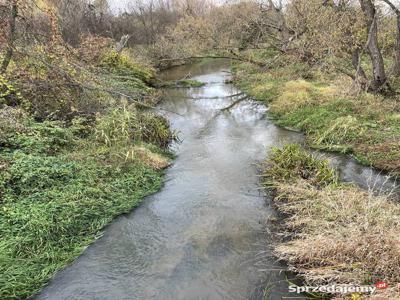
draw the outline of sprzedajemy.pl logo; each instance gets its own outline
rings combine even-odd
[[[297,294],[306,293],[312,293],[335,294],[349,294],[353,293],[366,294],[373,294],[376,290],[380,289],[384,289],[388,288],[388,283],[380,281],[372,285],[358,285],[342,284],[338,284],[315,286],[305,286],[289,285],[289,293],[299,293]]]

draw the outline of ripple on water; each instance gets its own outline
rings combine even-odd
[[[266,108],[250,100],[243,101],[225,113],[218,112],[236,99],[227,97],[239,92],[233,85],[223,83],[230,76],[224,71],[227,66],[227,61],[214,61],[210,63],[171,69],[166,76],[167,81],[182,78],[190,72],[195,79],[210,83],[200,88],[168,90],[162,107],[180,114],[166,113],[173,127],[179,130],[182,143],[173,146],[177,154],[176,162],[166,171],[167,182],[160,192],[145,199],[142,205],[129,214],[118,218],[105,229],[104,236],[94,243],[69,267],[59,273],[36,299],[66,300],[77,299],[93,300],[172,299],[190,300],[195,299],[263,299],[263,291],[266,286],[270,287],[270,300],[289,296],[284,266],[276,262],[272,255],[271,246],[265,231],[265,220],[274,212],[265,202],[264,194],[258,191],[258,175],[257,164],[264,159],[268,148],[287,142],[297,142],[303,139],[302,135],[276,127],[269,121]],[[347,158],[335,156],[331,160],[338,165],[349,180],[357,179],[361,183],[365,183],[365,169]]]

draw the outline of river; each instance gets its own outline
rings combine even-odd
[[[242,96],[229,97],[240,92],[229,82],[229,64],[223,60],[215,60],[171,69],[163,74],[164,79],[174,80],[188,76],[206,83],[204,87],[185,89],[170,89],[166,91],[165,100],[160,104],[173,128],[178,129],[181,142],[172,146],[177,156],[172,166],[166,170],[165,184],[161,191],[146,198],[141,206],[130,213],[119,217],[105,228],[103,236],[94,243],[70,266],[59,272],[35,299],[40,300],[75,300],[182,299],[280,299],[294,295],[288,295],[287,279],[291,275],[285,271],[285,267],[274,259],[271,252],[272,242],[268,239],[266,219],[275,214],[269,200],[259,188],[259,163],[264,159],[269,148],[288,142],[302,142],[303,135],[277,127],[268,118],[268,112],[265,106],[251,100],[242,101],[229,110],[221,112],[221,108],[226,107]],[[349,157],[328,154],[331,160],[341,171],[342,178],[365,187],[375,185],[389,187],[392,183],[372,169],[361,166]]]

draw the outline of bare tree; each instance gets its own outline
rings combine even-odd
[[[392,1],[386,0],[381,0],[383,1],[390,6],[390,7],[395,14],[396,16],[396,40],[394,57],[395,61],[394,62],[393,71],[394,75],[399,76],[400,76],[400,9],[395,6]]]
[[[373,91],[377,91],[381,89],[383,85],[387,83],[387,80],[384,65],[383,58],[378,43],[378,32],[377,19],[376,8],[372,0],[360,0],[360,5],[365,17],[365,24],[368,35],[366,45],[366,49],[371,59],[372,64],[373,76],[370,87]]]
[[[12,58],[14,50],[14,45],[16,37],[16,19],[18,15],[18,0],[9,0],[9,1],[11,5],[11,10],[9,20],[9,31],[7,45],[7,49],[1,66],[0,71],[1,73],[5,73]]]
[[[130,38],[130,35],[123,35],[120,40],[116,45],[116,51],[117,53],[121,53],[124,48],[125,48]]]

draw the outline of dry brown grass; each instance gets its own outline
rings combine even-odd
[[[169,166],[171,162],[168,158],[157,153],[155,153],[148,149],[144,147],[137,146],[133,148],[133,155],[141,161],[146,165],[156,170],[161,170]]]
[[[275,253],[278,258],[286,262],[291,270],[302,276],[306,285],[347,284],[359,285],[372,284],[381,281],[387,282],[391,289],[381,290],[367,298],[358,299],[399,299],[400,267],[400,205],[392,200],[393,195],[377,195],[352,185],[337,183],[333,182],[325,185],[316,182],[315,178],[300,176],[305,172],[298,172],[293,166],[301,165],[293,162],[289,164],[280,161],[302,161],[307,156],[308,167],[320,169],[320,165],[316,163],[310,164],[311,160],[318,161],[304,151],[301,153],[287,150],[294,146],[287,146],[282,150],[275,150],[268,162],[268,168],[264,175],[269,187],[273,186],[275,191],[274,203],[276,207],[284,216],[279,228],[279,241],[275,248]],[[283,165],[287,165],[287,172],[292,173],[292,177],[277,177],[277,174],[285,174],[282,170]],[[378,298],[390,295],[394,296],[389,298]],[[307,174],[314,174],[308,170]]]
[[[356,151],[362,154],[368,159],[374,162],[374,166],[380,169],[385,170],[391,170],[395,174],[400,174],[400,136],[388,139],[381,142],[370,145],[357,145]]]
[[[387,288],[387,289],[382,290],[378,290],[378,291],[371,295],[360,295],[356,294],[350,295],[338,295],[334,297],[333,296],[333,300],[386,300],[400,300],[400,285],[395,285],[397,286]]]
[[[282,114],[292,111],[304,106],[314,104],[323,103],[327,101],[332,99],[338,94],[337,89],[334,85],[323,86],[319,86],[311,82],[303,80],[294,80],[286,82],[281,88],[279,92],[279,96],[271,102],[270,107],[271,111],[275,113]],[[264,84],[267,88],[268,85]],[[272,87],[268,87],[270,89]]]
[[[0,110],[0,139],[1,139],[8,134],[16,132],[20,133],[26,130],[25,126],[22,123],[23,120],[27,118],[27,114],[23,110],[19,108],[9,107],[4,107],[4,108]]]
[[[306,280],[315,284],[333,283],[352,283],[359,284],[381,280],[392,282],[398,282],[400,274],[400,206],[390,201],[384,196],[375,196],[370,193],[355,187],[347,187],[334,188],[329,186],[318,190],[303,180],[299,180],[295,183],[278,184],[278,196],[275,201],[279,210],[289,215],[284,224],[285,228],[289,233],[296,232],[294,239],[277,247],[276,251],[279,257],[289,262],[292,269],[297,272],[303,274]]]
[[[270,109],[274,112],[279,114],[283,114],[291,109],[296,109],[300,107],[312,103],[312,98],[311,94],[313,90],[313,85],[305,80],[288,81],[281,89],[280,96],[270,104]]]

